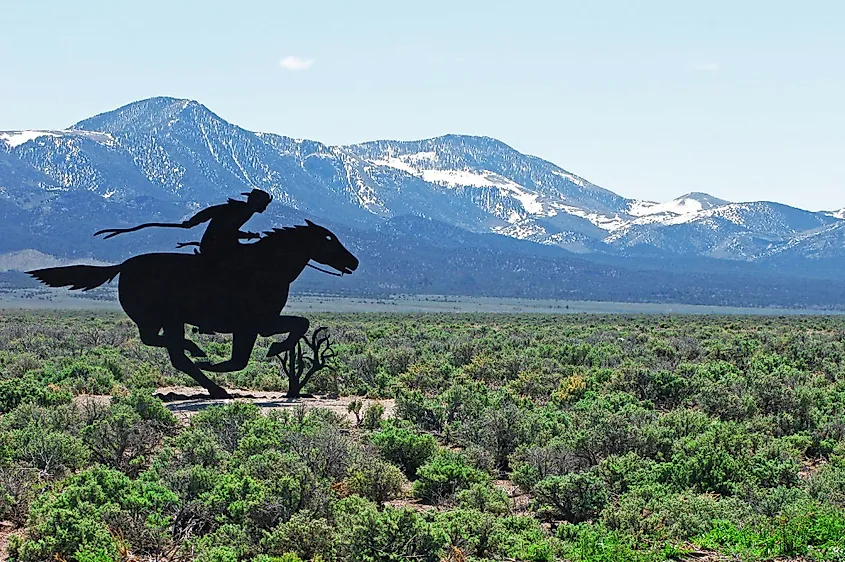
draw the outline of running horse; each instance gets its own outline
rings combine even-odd
[[[152,253],[135,256],[118,265],[102,266],[79,265],[32,270],[27,273],[51,287],[68,287],[73,290],[89,290],[98,287],[120,275],[118,290],[120,304],[125,312],[138,326],[141,341],[146,345],[166,348],[173,366],[191,377],[207,390],[212,398],[228,398],[229,394],[205,375],[202,371],[227,372],[240,370],[246,367],[258,335],[266,337],[287,332],[288,336],[284,341],[271,343],[266,357],[272,357],[293,348],[309,328],[309,321],[303,317],[280,315],[289,295],[289,286],[312,260],[332,268],[341,274],[349,274],[356,270],[359,262],[328,229],[306,220],[307,225],[274,229],[253,244],[242,244],[231,260],[221,264],[201,255],[178,253]],[[233,333],[232,358],[218,363],[194,362],[185,353],[197,358],[207,356],[193,341],[185,339],[185,324],[196,326],[203,333]]]

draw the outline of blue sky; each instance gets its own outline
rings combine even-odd
[[[66,127],[77,121],[138,99],[161,95],[192,98],[241,127],[340,144],[383,138],[414,139],[452,133],[493,136],[524,152],[535,154],[625,196],[664,201],[690,191],[705,191],[729,200],[774,200],[814,210],[845,207],[845,3],[836,1],[631,1],[483,2],[468,1],[382,2],[159,1],[129,2],[41,0],[37,2],[4,2],[0,15],[0,130]]]

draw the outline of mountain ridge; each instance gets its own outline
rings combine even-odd
[[[730,202],[703,192],[690,192],[664,203],[626,198],[539,157],[523,154],[499,139],[483,136],[450,134],[418,140],[378,140],[338,146],[271,133],[250,131],[227,121],[197,101],[156,96],[84,119],[64,130],[0,132],[0,218],[4,219],[0,252],[31,248],[61,257],[113,258],[139,250],[141,243],[172,243],[172,233],[145,233],[107,246],[78,233],[154,220],[181,220],[201,207],[254,188],[264,189],[276,197],[267,217],[258,217],[259,224],[310,218],[362,232],[393,224],[392,235],[414,240],[414,223],[400,217],[415,216],[486,237],[472,241],[512,252],[572,260],[577,255],[610,265],[625,263],[626,269],[638,261],[682,263],[713,260],[712,264],[736,262],[760,265],[749,270],[842,277],[833,264],[845,254],[845,211],[812,212],[774,202]],[[425,237],[424,244],[450,246],[435,235]],[[496,235],[525,242],[528,246],[504,244]]]

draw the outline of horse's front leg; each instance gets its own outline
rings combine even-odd
[[[232,355],[230,359],[219,363],[200,362],[196,363],[197,367],[204,370],[214,372],[229,372],[242,370],[247,366],[258,334],[255,332],[236,332],[233,334]]]
[[[267,357],[273,357],[294,348],[299,340],[307,333],[310,323],[307,318],[295,316],[283,316],[272,319],[259,333],[265,337],[283,333],[288,333],[288,337],[282,342],[272,342],[267,353]]]

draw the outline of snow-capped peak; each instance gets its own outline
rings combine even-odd
[[[728,201],[722,200],[705,193],[692,192],[665,203],[659,203],[648,201],[632,200],[629,206],[628,213],[635,217],[641,217],[664,214],[677,215],[686,215],[698,213],[705,210],[708,210],[728,204]]]

